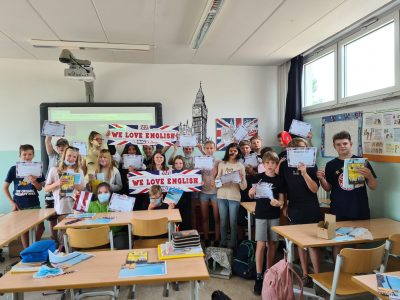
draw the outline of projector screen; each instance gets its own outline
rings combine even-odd
[[[94,130],[104,135],[108,128],[108,124],[139,125],[141,124],[162,126],[162,107],[161,103],[42,103],[40,106],[40,129],[42,127],[44,120],[54,121],[58,121],[62,124],[66,124],[65,136],[72,146],[72,142],[87,142],[89,133]],[[44,141],[45,137],[41,137],[42,160],[46,169],[48,164]],[[53,137],[53,146],[56,141],[59,137]]]

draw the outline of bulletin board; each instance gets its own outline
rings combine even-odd
[[[362,142],[364,157],[365,157],[372,161],[387,162],[400,162],[400,109],[387,109],[389,110],[384,110],[368,112],[364,112],[363,117]]]
[[[333,135],[341,131],[348,131],[351,136],[353,145],[352,146],[352,153],[362,156],[362,133],[361,135],[362,127],[362,118],[363,112],[353,112],[351,113],[346,113],[335,115],[322,117],[321,140],[321,151],[322,157],[337,157],[337,153],[333,146],[333,142],[332,139]]]

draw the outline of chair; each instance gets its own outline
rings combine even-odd
[[[389,255],[387,265],[386,272],[400,271],[400,234],[392,234],[387,241],[389,244]]]
[[[143,237],[158,237],[168,233],[168,218],[150,219],[135,219],[135,217],[132,221],[132,232],[134,236]],[[165,238],[157,238],[153,239],[140,239],[134,240],[134,244],[133,249],[145,248],[156,248],[160,244],[165,242],[169,239]]]
[[[158,237],[168,233],[168,218],[164,218],[154,219],[132,219],[132,234],[136,237],[146,237],[144,238],[153,237]],[[134,249],[151,248],[157,248],[158,245],[166,242],[169,238],[155,238],[153,239],[134,239],[133,247]],[[164,287],[163,296],[168,298],[169,292],[169,282]],[[134,299],[135,295],[136,285],[133,285],[129,297],[130,299]]]
[[[373,273],[376,269],[383,273],[385,270],[388,252],[388,242],[376,248],[368,249],[358,249],[346,248],[342,249],[337,257],[334,272],[329,272],[314,274],[310,274],[314,283],[330,294],[330,300],[341,298],[355,297],[364,294],[368,294],[364,289],[352,281],[351,278],[354,274]]]
[[[64,236],[64,244],[66,253],[70,253],[74,247],[75,248],[84,249],[85,251],[92,250],[103,250],[98,248],[102,246],[109,245],[109,250],[114,250],[113,243],[113,235],[111,231],[109,226],[101,226],[101,227],[78,229],[72,228],[68,228]],[[83,293],[80,291],[75,294],[73,289],[70,290],[71,294],[75,297],[74,299],[78,300],[85,297],[104,296],[110,296],[114,300],[118,298],[119,290],[115,285],[112,291],[85,292]]]

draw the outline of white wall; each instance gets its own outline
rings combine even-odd
[[[102,63],[92,62],[97,78],[95,82],[95,102],[136,102],[140,101],[159,102],[163,104],[164,124],[176,124],[187,120],[191,121],[191,109],[201,80],[202,81],[205,100],[209,110],[208,135],[215,139],[215,117],[258,117],[260,134],[268,145],[274,145],[277,129],[277,67],[269,67],[194,65],[161,65]],[[58,62],[48,61],[26,60],[0,59],[0,118],[3,130],[0,151],[15,151],[21,143],[30,143],[39,148],[39,105],[43,102],[85,102],[84,82],[65,79],[62,70],[67,66]]]

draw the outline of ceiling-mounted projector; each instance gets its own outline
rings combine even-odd
[[[70,67],[64,70],[64,76],[67,78],[85,81],[90,82],[95,80],[95,75],[92,67],[87,67],[83,68],[77,65],[70,65]]]
[[[70,67],[64,70],[64,77],[68,78],[80,80],[87,82],[93,82],[95,79],[95,75],[92,67],[90,67],[92,61],[76,59],[70,51],[64,48],[61,53],[59,58],[60,62],[68,64]]]

